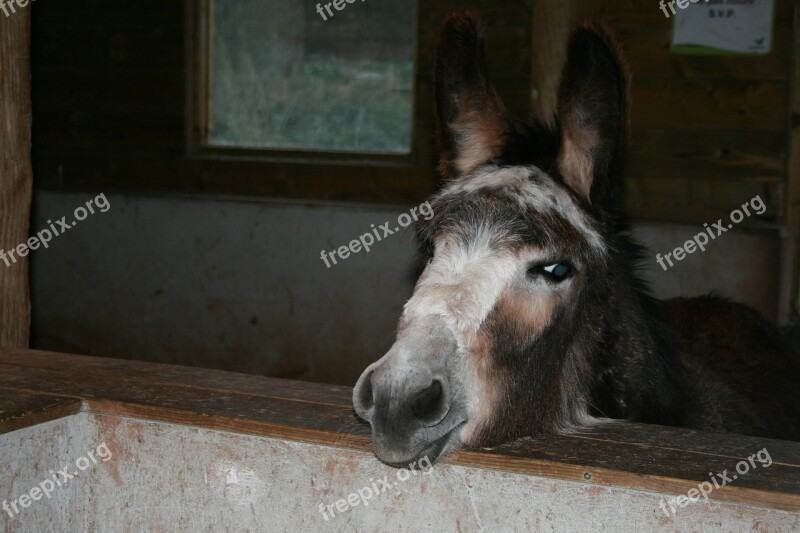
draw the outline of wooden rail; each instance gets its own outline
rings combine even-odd
[[[16,349],[0,349],[0,434],[80,412],[135,418],[370,451],[369,427],[355,417],[350,402],[351,388],[317,384],[194,368]],[[529,439],[489,450],[459,452],[444,458],[445,462],[580,482],[681,495],[709,478],[708,472],[733,472],[738,462],[766,447],[774,463],[768,468],[754,469],[731,484],[712,491],[710,498],[800,512],[800,443],[736,435],[718,434],[613,421],[591,432]]]

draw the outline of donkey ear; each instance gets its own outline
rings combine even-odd
[[[435,63],[435,95],[438,124],[438,138],[440,154],[439,170],[446,178],[469,171],[499,156],[508,133],[509,124],[505,108],[489,80],[484,48],[483,29],[479,21],[470,14],[451,15],[444,23]]]
[[[616,43],[606,30],[586,23],[573,32],[570,40],[566,64],[559,91],[558,114],[561,131],[561,145],[558,158],[558,167],[567,184],[574,190],[594,203],[608,195],[612,185],[609,181],[609,175],[619,169],[627,142],[629,126],[629,75]]]

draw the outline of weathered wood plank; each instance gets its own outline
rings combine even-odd
[[[682,451],[691,451],[698,454],[719,455],[730,457],[746,457],[764,448],[768,448],[772,458],[776,462],[800,468],[800,446],[792,442],[749,436],[737,436],[735,443],[731,440],[729,435],[697,431],[692,429],[640,424],[615,420],[606,422],[591,430],[582,430],[573,437],[600,440],[608,442],[636,444],[644,448],[659,448]]]
[[[601,18],[612,27],[618,30],[635,29],[663,30],[672,28],[673,18],[667,19],[658,6],[658,2],[654,5],[650,2],[645,2],[641,0],[605,0],[589,4],[583,13],[588,16]],[[791,26],[792,8],[793,0],[775,0],[775,26],[780,27]]]
[[[773,51],[767,55],[749,56],[730,56],[677,54],[670,51],[672,28],[668,23],[655,31],[637,27],[630,29],[620,28],[618,24],[612,22],[611,26],[615,29],[634,76],[634,84],[643,79],[714,80],[722,82],[736,80],[767,81],[788,83],[792,57],[792,28],[790,24],[781,25],[775,29]]]
[[[48,38],[35,40],[32,55],[38,72],[68,69],[72,71],[92,71],[99,76],[110,71],[134,68],[153,69],[171,68],[180,78],[183,61],[181,45],[182,33],[180,19],[171,21],[177,26],[172,28],[162,24],[134,27],[114,28],[114,21],[104,9],[104,25],[94,28],[81,24],[71,25],[63,18],[59,21],[37,17],[35,22],[49,25],[58,23],[61,31],[48,34]],[[80,54],[62,54],[65,49],[79,50]],[[137,11],[142,8],[130,6]],[[67,11],[82,12],[74,9]]]
[[[7,350],[0,359],[0,394],[15,411],[25,410],[26,402],[46,411],[47,405],[62,405],[66,399],[82,402],[88,412],[105,415],[130,417],[364,450],[370,450],[369,427],[357,419],[348,403],[349,388],[330,387],[208,370],[21,350]],[[490,450],[459,452],[447,458],[447,462],[606,485],[681,494],[707,480],[710,473],[733,472],[738,462],[766,447],[773,462],[769,467],[758,466],[724,487],[714,490],[710,498],[791,510],[800,510],[800,444],[759,438],[704,433],[680,429],[613,422],[579,434],[526,439]],[[65,403],[74,411],[76,403]],[[41,399],[50,396],[54,404]]]
[[[311,385],[306,382],[223,371],[173,365],[144,363],[135,361],[75,355],[55,354],[48,352],[9,349],[4,352],[3,366],[9,374],[19,372],[13,383],[26,383],[31,388],[35,388],[35,375],[47,380],[45,390],[52,391],[61,379],[70,384],[69,389],[73,394],[81,395],[85,391],[96,390],[95,380],[108,380],[138,384],[145,382],[155,386],[192,388],[224,394],[228,392],[266,398],[281,399],[332,405],[350,408],[352,404],[352,389],[344,386],[324,384]],[[75,381],[73,367],[79,367],[81,374],[86,380],[85,385]],[[65,357],[70,361],[65,366]]]
[[[792,72],[792,91],[791,104],[788,115],[789,131],[789,153],[786,203],[787,227],[790,233],[789,240],[789,248],[784,258],[784,275],[781,308],[783,320],[789,318],[790,313],[795,318],[800,310],[800,7],[796,4],[794,16],[794,34],[793,47],[794,52]]]
[[[77,398],[67,398],[49,395],[32,394],[14,389],[0,389],[0,434],[39,424],[78,413],[82,407],[82,401]]]
[[[703,80],[695,81],[648,79],[637,79],[632,88],[633,109],[631,119],[633,124],[640,127],[680,127],[686,129],[724,129],[757,130],[785,132],[789,93],[788,84],[775,82],[726,81],[722,82]]]
[[[514,456],[509,449],[503,449],[504,454],[468,451],[456,453],[448,462],[569,480],[658,492],[683,496],[703,482],[710,482],[709,472],[721,474],[735,467],[736,462],[725,462],[717,459],[692,462],[696,458],[681,454],[672,457],[624,446],[586,448],[577,451],[573,448],[568,438],[549,443],[532,440]],[[758,489],[752,484],[753,480],[742,476],[730,484],[716,489],[708,496],[712,499],[777,508],[792,511],[800,511],[800,497],[794,492],[786,492],[780,481],[784,476],[793,485],[798,475],[796,468],[773,464],[769,468],[751,471],[754,476],[761,476]],[[596,461],[580,461],[585,457],[598,457],[615,452],[621,454],[633,454],[618,462],[627,464],[627,470],[611,467]],[[567,457],[549,461],[541,457],[530,457],[539,450],[553,447],[563,450]],[[669,468],[663,469],[661,461],[679,461],[684,470],[678,473]]]
[[[680,128],[656,128],[634,127],[627,163],[627,175],[639,179],[680,178],[697,181],[746,181],[766,183],[782,183],[785,178],[786,158],[785,133],[760,131],[721,129],[688,130]]]
[[[640,445],[563,436],[547,436],[527,439],[489,450],[459,452],[445,458],[446,462],[562,479],[676,494],[683,494],[709,478],[708,471],[717,474],[733,471],[739,461],[761,450],[757,448],[742,454],[700,454],[682,449],[646,448]],[[203,412],[190,409],[171,408],[160,402],[151,405],[102,400],[88,400],[87,407],[90,412],[107,415],[122,416],[307,442],[365,450],[370,450],[369,428],[352,417],[328,406],[315,407],[313,413],[295,411],[290,403],[279,406],[278,412],[293,411],[295,415],[278,419],[265,414],[241,416],[220,412],[218,405],[211,401]],[[800,467],[777,462],[772,455],[774,461],[768,468],[757,467],[728,485],[712,492],[710,498],[791,510],[800,510]],[[766,440],[764,446],[770,451],[783,447],[798,448],[797,444]],[[723,442],[738,437],[722,436]]]
[[[11,251],[28,239],[32,185],[31,132],[32,120],[30,54],[30,9],[20,9],[12,16],[0,16],[0,98],[0,250]],[[27,256],[19,258],[15,253],[16,261],[4,257],[0,264],[0,346],[23,347],[28,345],[30,321],[30,306]]]
[[[108,151],[100,157],[90,149],[68,153],[60,150],[51,152],[49,156],[38,159],[39,182],[51,190],[80,190],[84,188],[112,191],[159,191],[176,193],[242,195],[251,200],[260,197],[351,201],[356,200],[397,204],[417,202],[435,190],[436,179],[432,172],[409,179],[416,171],[412,168],[343,159],[347,155],[329,160],[301,160],[297,155],[276,161],[205,158],[196,160],[174,159],[165,161],[161,152],[148,152],[146,146],[139,144],[140,152]],[[367,171],[381,182],[353,178]],[[219,176],[235,176],[237,179],[219,180]],[[110,183],[108,177],[114,175],[115,179]],[[138,144],[134,139],[130,145]]]
[[[660,220],[674,222],[692,222],[697,223],[712,222],[720,218],[728,217],[731,210],[759,194],[768,208],[763,216],[765,220],[778,221],[783,213],[783,206],[780,200],[782,185],[756,182],[728,181],[702,181],[686,179],[676,173],[674,176],[661,178],[639,178],[631,175],[626,182],[626,194],[625,203],[627,212],[632,216],[652,220]],[[736,227],[763,227],[764,223],[756,217],[749,217]]]
[[[532,95],[533,116],[542,121],[549,122],[555,114],[558,89],[560,83],[563,66],[566,61],[567,41],[578,13],[586,9],[587,2],[582,0],[564,2],[534,2],[532,18],[532,43],[533,55],[531,63],[533,96]]]

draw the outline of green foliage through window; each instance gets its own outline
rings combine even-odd
[[[215,0],[213,4],[211,46],[209,140],[211,145],[236,147],[407,153],[411,145],[413,86],[413,1],[401,0],[386,3],[375,0],[346,4],[346,8],[324,22],[316,11],[316,4],[303,0]]]

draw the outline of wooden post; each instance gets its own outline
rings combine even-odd
[[[793,58],[791,84],[791,106],[789,112],[788,128],[789,136],[789,157],[787,175],[787,189],[786,223],[789,233],[789,238],[785,239],[785,243],[781,300],[781,318],[784,322],[796,317],[800,308],[800,7],[796,3],[794,8],[793,43]]]
[[[587,3],[583,0],[561,0],[557,2],[551,2],[544,0],[535,0],[533,4],[532,20],[533,24],[532,39],[532,77],[533,83],[532,106],[533,118],[549,123],[554,120],[557,102],[557,93],[563,67],[566,61],[567,43],[568,37],[576,24],[580,13],[587,13]]]
[[[27,257],[11,256],[9,252],[28,239],[32,186],[31,138],[32,109],[31,94],[30,37],[30,5],[7,15],[0,11],[0,249],[5,255],[0,254],[0,347],[27,347],[30,327],[30,307]]]

